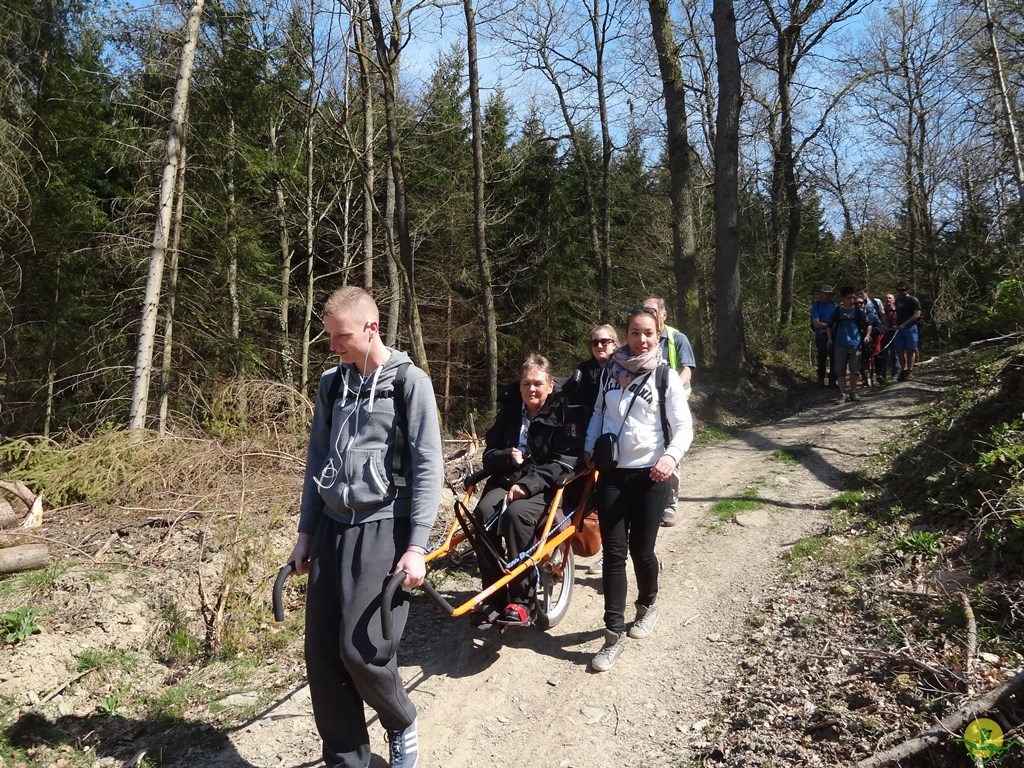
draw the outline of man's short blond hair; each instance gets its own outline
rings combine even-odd
[[[366,322],[379,322],[379,312],[373,297],[365,290],[356,286],[345,286],[334,291],[325,302],[323,309],[323,316],[338,317],[359,312],[364,313]]]

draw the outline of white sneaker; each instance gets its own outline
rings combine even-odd
[[[626,637],[625,633],[617,633],[610,630],[605,630],[605,645],[593,658],[591,662],[592,669],[597,672],[604,672],[610,670],[618,657],[624,649]]]
[[[676,511],[674,507],[669,507],[664,510],[661,522],[661,527],[671,527],[675,526],[677,522],[676,515]]]
[[[593,575],[601,575],[603,572],[603,555],[588,567],[588,574]]]
[[[656,602],[649,606],[645,606],[636,602],[636,618],[633,624],[628,631],[628,637],[635,639],[643,639],[650,635],[654,628],[657,622],[659,614]]]

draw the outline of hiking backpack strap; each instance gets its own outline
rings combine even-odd
[[[392,474],[393,482],[396,487],[407,487],[404,470],[412,462],[407,439],[408,421],[407,407],[404,393],[407,372],[412,363],[408,361],[398,366],[394,378],[391,393],[383,392],[377,394],[376,398],[385,398],[389,396],[393,398],[396,417],[392,465]]]
[[[660,366],[655,369],[655,384],[658,392],[661,421],[666,449],[670,443],[672,438],[672,429],[667,417],[667,398],[668,376],[676,372],[673,370],[669,370],[668,366]]]

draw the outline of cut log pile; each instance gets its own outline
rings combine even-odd
[[[43,495],[34,493],[20,481],[8,482],[0,480],[0,575],[41,568],[49,563],[49,552],[46,544],[37,540],[33,542],[29,530],[41,528],[43,519]],[[21,514],[9,500],[8,496],[13,497],[19,508],[23,506],[26,512]]]

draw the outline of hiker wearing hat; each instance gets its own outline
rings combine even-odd
[[[829,285],[822,285],[820,291],[820,297],[812,303],[810,313],[812,330],[814,331],[817,354],[817,378],[819,387],[825,386],[826,367],[828,369],[829,387],[836,387],[836,378],[834,366],[832,359],[832,347],[829,340],[828,329],[836,309],[836,305],[833,301],[833,287]]]

